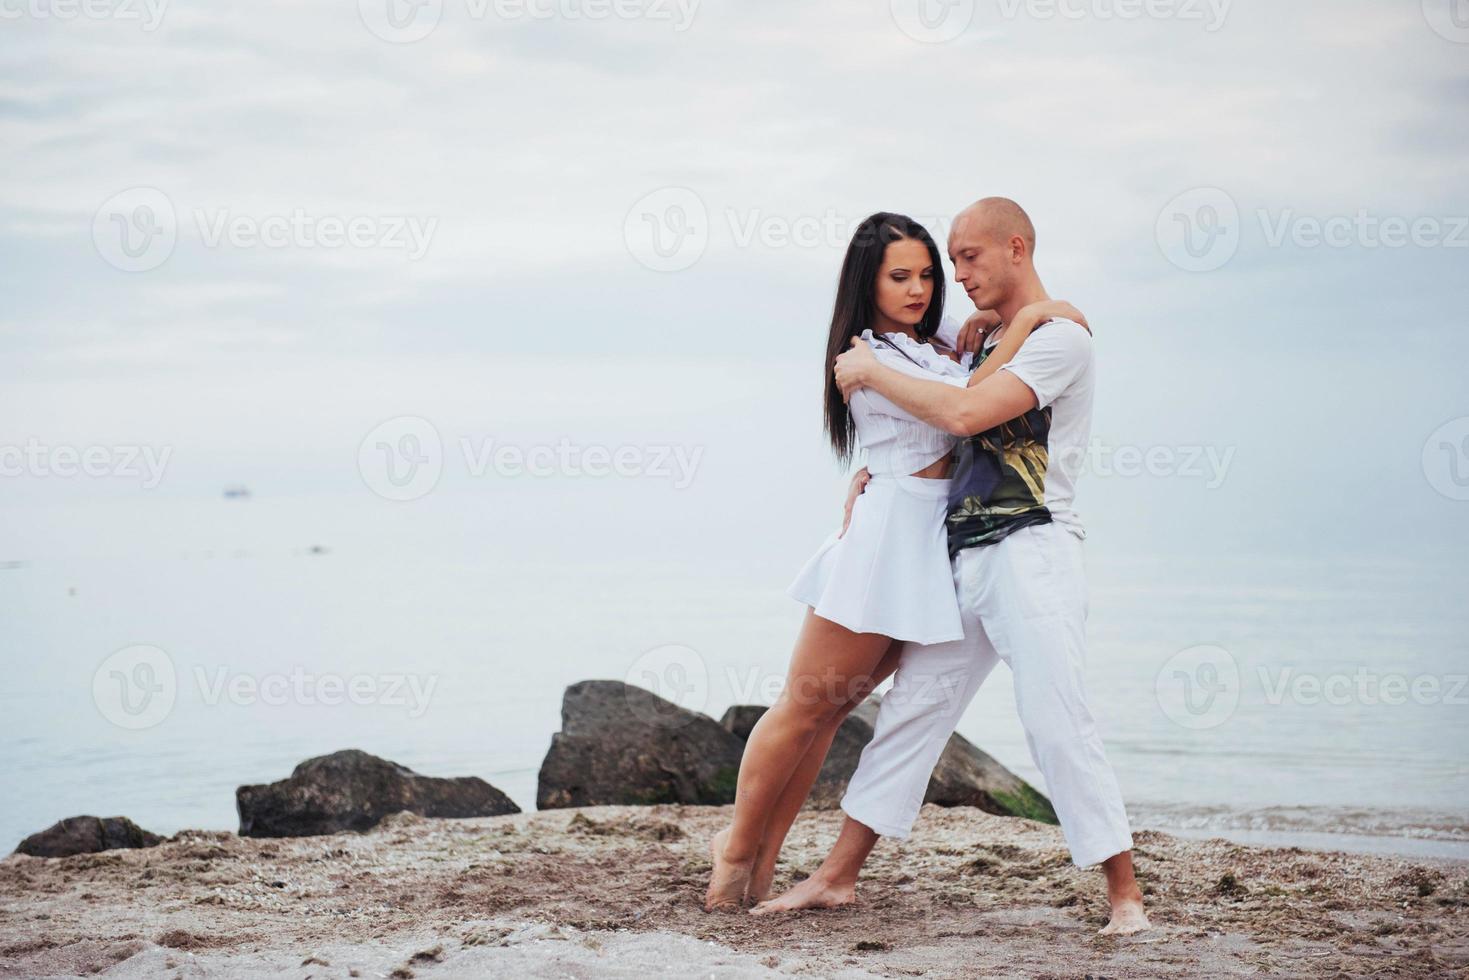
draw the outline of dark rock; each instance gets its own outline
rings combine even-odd
[[[583,681],[567,688],[562,703],[562,731],[553,735],[551,747],[540,769],[537,802],[540,810],[598,805],[644,805],[662,803],[723,805],[733,801],[744,742],[705,715],[689,711],[646,690],[615,681]]]
[[[956,732],[951,736],[931,776],[924,802],[945,806],[972,806],[996,815],[1021,816],[1053,824],[1059,821],[1046,797]],[[859,762],[861,753],[873,736],[880,698],[870,698],[854,710],[841,725],[806,806],[817,809],[836,809]],[[720,722],[727,731],[745,740],[767,707],[755,705],[736,705],[728,709]]]
[[[748,740],[749,736],[755,725],[769,708],[762,705],[736,705],[728,708],[720,720],[722,726],[742,741]]]
[[[405,810],[429,818],[462,818],[492,816],[521,812],[504,793],[477,777],[438,778],[420,775],[402,766],[358,750],[345,750],[301,762],[288,779],[269,784],[240,786],[235,793],[242,837],[295,837],[368,830],[388,815]]]
[[[44,830],[25,838],[16,849],[18,853],[39,857],[62,857],[114,849],[154,847],[165,838],[142,829],[126,817],[99,818],[94,816],[76,816],[64,819]]]

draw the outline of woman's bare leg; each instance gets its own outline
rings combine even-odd
[[[705,908],[738,908],[743,904],[761,839],[779,798],[817,737],[860,690],[870,691],[871,676],[892,643],[889,638],[875,634],[860,634],[818,617],[808,609],[793,653],[785,687],[777,701],[758,721],[747,740],[739,773],[733,822],[710,843],[713,871],[705,902]]]
[[[897,669],[902,649],[902,641],[890,641],[889,649],[872,673],[871,682],[854,692],[853,696],[817,735],[788,782],[770,815],[756,857],[747,892],[748,901],[760,902],[770,898],[777,860],[784,841],[811,792],[838,730],[848,715],[868,697],[877,686]]]

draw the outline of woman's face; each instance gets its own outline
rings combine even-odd
[[[927,247],[921,242],[911,239],[900,239],[887,245],[874,289],[874,298],[878,314],[875,330],[890,332],[899,326],[913,327],[921,322],[933,297],[936,273]]]

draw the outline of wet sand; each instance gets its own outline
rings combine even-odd
[[[770,917],[703,912],[700,903],[708,872],[707,838],[728,820],[727,807],[595,807],[461,821],[426,820],[400,813],[369,833],[278,840],[244,839],[222,832],[186,831],[157,848],[48,860],[12,855],[0,863],[0,976],[215,977],[443,977],[496,974],[536,977],[789,976],[1079,977],[1084,976],[1469,977],[1469,863],[1257,847],[1138,831],[1135,857],[1155,929],[1132,937],[1099,937],[1107,912],[1101,872],[1071,867],[1058,828],[963,808],[926,807],[912,838],[878,845],[853,907]],[[813,870],[838,830],[840,813],[808,813],[791,832],[777,887]]]

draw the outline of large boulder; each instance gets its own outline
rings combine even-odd
[[[995,815],[1020,816],[1054,824],[1059,821],[1046,797],[956,732],[951,736],[931,776],[924,802],[945,806],[973,806]],[[874,696],[855,708],[839,728],[806,806],[818,809],[837,809],[863,750],[873,736],[880,699]],[[744,741],[767,707],[756,705],[737,705],[726,710],[720,725]]]
[[[642,805],[666,803],[723,805],[733,801],[744,742],[707,716],[687,710],[648,691],[616,681],[582,681],[567,688],[562,703],[562,731],[553,735],[551,745],[540,770],[537,803],[540,810],[599,805]]]
[[[268,784],[240,786],[236,792],[241,836],[264,837],[314,836],[347,831],[366,831],[390,814],[405,811],[432,818],[468,818],[517,813],[521,811],[505,794],[478,777],[437,778],[420,775],[405,767],[358,750],[345,750],[301,762],[287,779]]]
[[[143,829],[126,817],[100,818],[95,816],[85,815],[63,819],[47,829],[26,837],[16,849],[17,853],[40,857],[59,857],[98,852],[112,849],[153,847],[162,842],[164,838]]]
[[[1060,821],[1047,797],[962,736],[954,732],[950,738],[931,776],[924,802],[947,807],[970,806],[1001,816],[1018,816],[1056,825]]]

